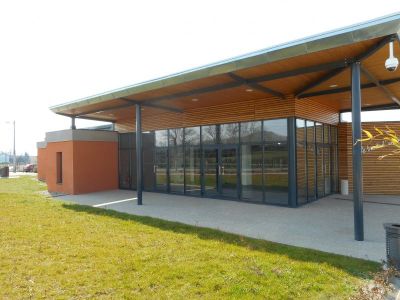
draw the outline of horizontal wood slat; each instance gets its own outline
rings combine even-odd
[[[277,98],[267,98],[237,102],[227,104],[187,109],[182,113],[164,112],[151,115],[143,115],[143,131],[171,128],[188,127],[201,125],[218,124],[247,121],[268,119],[283,118],[294,116],[331,124],[338,124],[339,113],[334,109],[309,99],[295,100],[292,96],[284,100]],[[134,115],[132,112],[132,119],[123,119],[116,123],[116,130],[122,132],[131,131],[135,131],[135,124]]]
[[[363,154],[363,186],[365,194],[375,194],[400,195],[400,155],[387,157],[382,160],[377,159],[379,156],[390,153],[394,148],[390,146],[389,148],[381,149]],[[346,123],[339,126],[339,179],[349,179],[349,191],[352,192],[352,142],[351,123]],[[381,128],[385,128],[386,125],[400,134],[400,122],[369,122],[367,123],[362,123],[362,128],[369,131],[374,132],[374,127]],[[363,143],[363,147],[371,146],[380,142],[380,139],[372,142]]]

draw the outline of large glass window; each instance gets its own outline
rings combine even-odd
[[[239,124],[237,123],[232,123],[230,124],[224,124],[220,125],[220,140],[222,144],[238,144],[239,142]]]
[[[264,180],[265,202],[275,204],[288,205],[288,157],[287,134],[287,119],[278,119],[276,120],[268,120],[263,122],[264,154]]]
[[[155,187],[157,191],[167,191],[168,183],[167,177],[168,157],[168,130],[155,131],[155,161],[154,165],[155,181]]]
[[[262,122],[260,121],[257,121],[253,122],[245,122],[240,124],[240,134],[241,143],[254,143],[258,144],[262,143]]]
[[[192,127],[184,129],[185,139],[185,193],[192,195],[201,195],[201,165],[200,136],[200,127]]]
[[[323,171],[324,162],[323,157],[324,159],[323,133],[323,124],[319,123],[315,123],[316,145],[316,158],[317,178],[316,176],[317,184],[317,198],[325,197],[324,196],[324,184],[325,186],[324,177],[324,169]]]
[[[296,122],[296,130],[297,164],[296,168],[297,174],[297,198],[298,204],[303,204],[307,202],[307,179],[306,156],[306,143],[305,120],[297,119]]]
[[[177,129],[169,129],[169,171],[170,187],[170,191],[176,193],[184,193],[184,164],[183,141],[184,131],[182,127]]]
[[[312,201],[316,199],[316,166],[315,161],[316,157],[315,152],[315,131],[314,122],[310,121],[306,121],[307,143],[307,168],[308,182],[307,181],[308,188],[308,201]]]
[[[330,130],[331,126],[327,125],[324,125],[324,140],[323,147],[324,151],[323,155],[323,161],[324,185],[325,195],[327,195],[331,194],[331,184],[332,180],[331,173],[331,158],[330,137]]]
[[[212,125],[208,126],[202,126],[201,137],[203,145],[204,144],[217,144],[218,142],[218,135],[217,126],[215,125]]]
[[[339,188],[338,187],[338,150],[337,137],[338,139],[337,132],[337,127],[332,126],[331,129],[331,161],[332,161],[331,165],[332,183],[331,188],[333,192],[338,192]]]
[[[246,122],[240,124],[241,154],[241,173],[242,195],[242,199],[245,200],[261,202],[263,201],[263,180],[262,176],[263,168],[263,158],[262,135],[262,121],[257,121],[255,122]]]

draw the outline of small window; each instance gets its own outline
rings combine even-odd
[[[60,184],[63,182],[62,171],[62,152],[57,152],[56,155],[56,165],[57,179],[57,183]]]

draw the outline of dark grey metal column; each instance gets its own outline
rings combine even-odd
[[[352,64],[351,68],[352,114],[352,140],[353,144],[352,155],[353,181],[353,192],[354,214],[354,224],[355,240],[360,241],[364,241],[363,202],[363,186],[362,163],[362,149],[360,140],[362,136],[361,121],[361,94],[360,71],[360,62],[356,62]]]
[[[296,162],[296,121],[294,117],[290,117],[292,118],[288,118],[288,140],[289,162],[289,191],[288,195],[289,199],[288,203],[290,207],[297,207],[297,185]]]
[[[142,205],[142,184],[143,166],[143,162],[142,157],[143,159],[142,150],[142,128],[141,123],[142,125],[141,112],[141,107],[140,103],[135,105],[136,115],[136,152],[137,184],[137,203],[138,205]]]
[[[75,121],[75,117],[71,117],[71,129],[74,130],[76,129]]]

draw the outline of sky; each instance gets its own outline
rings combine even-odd
[[[46,0],[26,1],[0,1],[0,151],[12,151],[12,125],[6,121],[16,120],[16,152],[36,155],[36,142],[44,139],[45,132],[69,128],[71,119],[50,113],[49,106],[82,98],[98,93],[236,56],[300,38],[390,14],[400,11],[400,1],[312,1],[264,1],[207,0],[197,1],[136,1]],[[77,119],[77,127],[93,126],[100,123]],[[400,113],[394,113],[393,118],[400,121]]]

